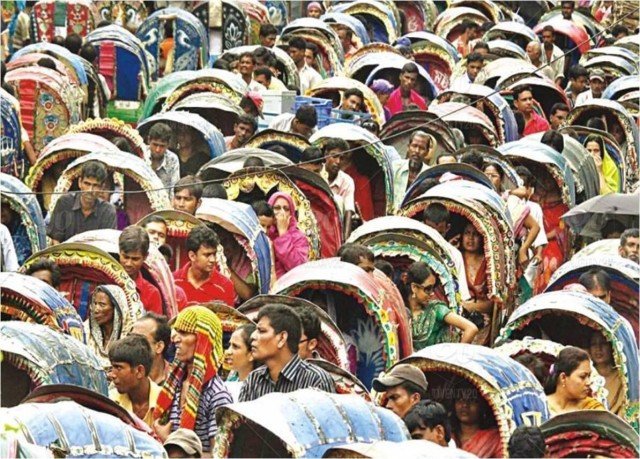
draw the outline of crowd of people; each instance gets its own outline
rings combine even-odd
[[[638,299],[640,243],[638,228],[638,15],[609,0],[534,2],[518,14],[511,2],[315,2],[243,2],[238,4],[249,27],[241,48],[229,39],[229,9],[201,24],[196,1],[135,2],[136,14],[117,16],[118,1],[90,26],[59,27],[58,5],[50,34],[47,2],[16,1],[2,11],[2,169],[1,270],[31,276],[36,285],[47,284],[84,324],[84,343],[99,362],[109,383],[108,397],[142,423],[171,458],[214,455],[221,436],[220,408],[308,388],[331,393],[357,393],[401,418],[409,437],[483,457],[548,457],[552,443],[543,422],[572,412],[598,410],[638,428]],[[480,346],[495,348],[495,359],[519,362],[535,387],[527,394],[543,405],[533,421],[489,401],[491,365],[472,350]],[[424,362],[444,343],[453,343],[471,364],[454,372]],[[197,38],[172,9],[148,36],[145,19],[176,5],[209,35],[204,42],[180,56]],[[132,79],[115,49],[124,49],[117,36],[145,51]],[[2,320],[40,321],[44,315],[18,314],[3,303]],[[568,438],[567,449],[602,455],[612,450],[578,449],[579,439]],[[508,355],[498,349],[516,342],[524,347]],[[289,20],[271,3],[285,3]],[[124,100],[134,84],[137,100]],[[561,304],[570,294],[578,306]],[[138,121],[125,115],[132,106]],[[268,15],[256,22],[261,7]]]

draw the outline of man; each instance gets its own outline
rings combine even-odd
[[[157,215],[153,215],[147,219],[144,228],[149,238],[150,242],[156,245],[156,248],[166,244],[167,236],[167,224],[165,219]]]
[[[609,275],[604,269],[594,268],[580,275],[578,282],[592,295],[608,304],[611,302],[611,280]]]
[[[369,274],[373,273],[375,269],[375,260],[374,253],[369,249],[367,247],[360,244],[355,244],[349,243],[343,245],[339,250],[338,255],[341,261],[355,265],[359,267]]]
[[[470,84],[474,83],[477,76],[484,64],[484,57],[480,53],[472,52],[467,58],[466,73],[454,80],[450,89],[454,91],[464,91]]]
[[[541,56],[541,60],[542,64],[547,65],[547,64],[552,68],[556,85],[560,85],[564,77],[565,58],[563,52],[559,47],[555,45],[555,30],[551,25],[547,25],[542,29],[543,51],[544,51]]]
[[[349,58],[350,56],[354,54],[357,50],[353,43],[353,32],[347,27],[338,27],[337,33],[343,48],[344,54],[345,59]]]
[[[565,1],[561,1],[561,14],[563,19],[570,21],[572,20],[572,15],[574,11],[575,7],[575,1],[573,0],[567,0]]]
[[[303,360],[307,360],[313,358],[320,358],[316,350],[321,332],[321,325],[320,320],[316,312],[310,307],[304,306],[301,308],[296,310],[301,321],[302,327],[302,332],[299,343],[298,352],[298,356]]]
[[[559,102],[554,104],[551,108],[550,115],[550,125],[552,130],[558,130],[563,124],[567,117],[570,110],[568,106],[563,103]]]
[[[339,107],[340,110],[343,110],[355,112],[362,112],[364,103],[364,96],[361,90],[354,88],[348,88],[344,92],[341,105]]]
[[[55,289],[59,290],[61,279],[61,271],[57,264],[51,260],[46,258],[41,258],[29,265],[25,272],[25,274],[36,278],[48,284]]]
[[[253,72],[256,64],[254,55],[250,52],[246,52],[240,55],[238,66],[239,73],[243,80],[247,85],[250,91],[264,92],[266,88],[255,80],[254,80],[253,76]]]
[[[342,154],[349,149],[349,145],[344,139],[338,138],[330,138],[323,147],[325,162],[325,166],[321,175],[328,183],[344,214],[343,218],[345,234],[350,234],[352,218],[355,211],[355,185],[354,181],[348,174],[341,170],[341,162]]]
[[[404,418],[411,408],[420,402],[426,395],[428,385],[424,373],[418,368],[408,364],[398,364],[393,367],[391,371],[378,378],[373,379],[373,389],[381,394],[383,391],[386,401],[385,407],[393,412],[400,417]]]
[[[621,24],[617,24],[611,28],[611,34],[614,38],[616,41],[628,36],[629,36],[629,30],[625,25]]]
[[[216,255],[219,244],[219,238],[213,230],[203,225],[193,229],[188,236],[186,244],[189,260],[183,267],[174,273],[175,284],[183,289],[187,298],[187,304],[198,303],[204,303],[219,300],[232,307],[235,303],[235,291],[232,283],[229,279],[218,272]]]
[[[305,58],[306,43],[304,39],[300,37],[293,37],[288,44],[288,53],[296,65],[300,81],[300,94],[304,95],[308,89],[314,87],[322,81],[321,75],[314,69],[307,65]]]
[[[168,436],[163,445],[166,452],[169,458],[201,458],[203,449],[201,441],[195,432],[189,429],[183,428],[179,428]]]
[[[394,205],[399,208],[407,190],[420,173],[428,168],[434,154],[436,145],[435,139],[424,131],[416,130],[411,135],[407,152],[407,158],[402,160],[395,161],[392,166],[394,170]]]
[[[319,51],[318,46],[314,43],[309,42],[306,43],[305,56],[305,60],[306,64],[314,69],[314,70],[319,71],[319,67],[317,58]]]
[[[572,106],[575,107],[578,95],[585,91],[586,91],[589,74],[587,69],[580,65],[575,65],[570,68],[568,73],[569,79],[569,86],[565,92],[567,97],[570,101]]]
[[[463,31],[461,35],[452,43],[456,48],[460,54],[463,58],[467,56],[471,51],[471,42],[479,36],[479,31],[480,27],[475,23],[469,20],[464,20],[461,27]]]
[[[605,73],[600,69],[596,68],[591,71],[589,77],[589,89],[579,94],[576,99],[576,105],[580,105],[585,103],[593,99],[601,98],[603,93],[606,88],[606,84]]]
[[[317,124],[317,114],[315,109],[312,105],[307,104],[299,106],[295,114],[289,113],[284,113],[274,118],[269,125],[269,128],[285,132],[289,132],[301,135],[308,139],[315,132],[315,128]]]
[[[430,441],[444,447],[449,447],[451,440],[451,424],[447,410],[443,405],[437,402],[429,400],[420,401],[420,402],[412,407],[407,413],[404,420],[412,439],[420,439]]]
[[[538,68],[539,73],[543,75],[549,79],[549,80],[554,81],[555,75],[554,71],[551,66],[547,65],[542,62],[542,47],[539,41],[535,40],[529,42],[526,47],[527,58],[534,66]]]
[[[98,196],[103,190],[107,175],[107,170],[103,164],[97,161],[88,161],[82,167],[81,174],[78,180],[79,192],[70,192],[60,197],[53,210],[47,233],[54,245],[65,241],[75,235],[86,231],[100,229],[117,229],[116,209],[113,204],[100,200]]]
[[[525,85],[516,87],[513,91],[513,98],[516,109],[524,116],[525,126],[523,133],[524,136],[540,132],[544,132],[550,129],[549,123],[541,116],[536,113],[533,107],[534,101],[532,90],[530,86]]]
[[[151,166],[166,188],[171,189],[180,178],[180,163],[177,155],[167,148],[171,143],[173,134],[171,129],[166,123],[156,123],[150,128],[147,141],[151,155]]]
[[[240,402],[254,400],[266,394],[276,392],[287,393],[306,388],[315,388],[329,392],[335,392],[335,387],[332,378],[323,370],[305,362],[298,356],[299,345],[301,338],[302,326],[299,316],[292,308],[279,304],[271,304],[262,308],[257,317],[257,327],[251,337],[251,348],[254,359],[264,362],[264,365],[251,372],[242,386],[239,397]]]
[[[474,44],[472,52],[480,54],[483,58],[486,58],[490,51],[490,47],[489,46],[485,41],[479,40]]]
[[[536,426],[528,426],[523,424],[516,428],[511,435],[508,444],[508,458],[543,458],[547,457],[547,450],[545,442],[545,438],[540,428]]]
[[[640,263],[639,255],[640,239],[639,232],[638,228],[632,228],[624,231],[621,236],[620,239],[619,255],[624,258],[628,259],[636,263]]]
[[[322,175],[324,166],[325,158],[323,151],[317,147],[307,147],[301,152],[299,167],[319,175]]]
[[[195,215],[197,208],[201,205],[203,188],[201,182],[195,177],[190,175],[182,178],[175,184],[172,204],[174,209]]]
[[[403,66],[400,75],[400,84],[398,88],[392,92],[386,104],[386,107],[392,116],[399,112],[407,110],[410,105],[415,105],[422,110],[427,110],[427,105],[425,101],[414,89],[419,73],[417,65],[413,62],[409,62]]]
[[[258,126],[256,118],[248,114],[240,115],[234,125],[234,135],[232,136],[225,137],[225,142],[227,151],[230,150],[240,148],[254,135],[257,130]]]
[[[177,154],[179,161],[180,176],[195,175],[205,163],[211,160],[210,152],[208,144],[198,142],[197,140],[201,134],[194,127],[181,125],[176,131],[176,143],[178,151]]]
[[[267,90],[272,91],[286,91],[287,87],[280,80],[276,78],[271,70],[268,66],[262,66],[254,69],[254,77],[257,82],[264,86]]]
[[[110,345],[108,354],[111,365],[108,375],[114,387],[109,393],[109,398],[129,412],[134,414],[143,421],[151,428],[153,424],[153,412],[157,398],[160,393],[160,387],[148,377],[151,368],[152,358],[151,349],[145,337],[137,334],[129,334],[128,336],[116,341]]]
[[[169,362],[165,359],[171,340],[171,330],[166,316],[151,313],[147,313],[133,324],[131,334],[136,334],[144,336],[149,344],[152,356],[151,368],[148,373],[149,378],[154,382],[160,386],[164,382],[169,371]]]
[[[149,236],[143,228],[133,225],[124,229],[119,237],[119,260],[124,269],[127,273],[134,281],[142,303],[146,311],[159,314],[163,314],[163,304],[161,295],[157,287],[152,284],[142,276],[141,269],[148,255],[149,247]]]
[[[263,118],[263,113],[264,101],[260,92],[256,91],[248,91],[242,98],[239,105],[243,112],[255,118]]]
[[[273,25],[269,23],[261,24],[259,31],[259,37],[260,45],[267,48],[272,48],[275,44],[276,39],[278,35],[277,28]]]

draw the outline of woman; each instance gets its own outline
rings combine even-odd
[[[275,264],[276,274],[278,278],[295,267],[308,261],[309,257],[310,245],[306,235],[297,227],[296,210],[293,200],[289,194],[282,192],[276,192],[269,199],[268,203],[274,209],[275,224],[269,228],[268,234],[273,244],[275,256]]]
[[[258,365],[252,355],[251,348],[251,335],[257,327],[253,324],[247,324],[241,326],[234,331],[230,338],[229,346],[225,352],[224,367],[231,371],[225,382],[232,395],[234,400],[237,401],[242,382],[246,379],[250,372],[254,370]]]
[[[488,458],[503,457],[501,437],[491,410],[488,404],[472,384],[465,381],[457,387],[452,420],[452,431],[457,447],[474,455],[481,458]]]
[[[187,428],[196,432],[202,443],[203,451],[209,451],[218,428],[216,423],[215,414],[217,408],[232,403],[232,399],[223,382],[217,373],[223,357],[222,338],[222,328],[220,320],[211,310],[201,306],[190,306],[181,311],[176,318],[173,328],[172,341],[176,348],[175,357],[156,403],[154,414],[154,430],[163,443],[173,430],[180,428]]]
[[[473,323],[454,312],[443,302],[436,299],[434,295],[438,282],[436,277],[430,268],[423,262],[415,262],[408,269],[407,278],[411,293],[410,297],[404,300],[406,305],[412,313],[412,326],[413,346],[416,351],[428,346],[444,342],[454,342],[458,341],[457,337],[451,333],[450,326],[454,327],[460,330],[462,334],[460,341],[464,343],[471,343],[479,330]]]
[[[87,343],[95,353],[106,369],[111,366],[108,356],[108,350],[111,344],[126,334],[123,328],[123,309],[127,304],[126,296],[123,290],[117,285],[102,285],[95,288],[92,297],[88,319],[84,323],[85,333],[87,337]]]
[[[606,340],[602,333],[594,331],[590,339],[589,353],[598,374],[605,378],[605,387],[608,391],[607,402],[610,411],[616,415],[623,416],[624,412],[624,406],[626,399],[624,388],[620,375],[615,365],[611,343]]]
[[[600,195],[618,192],[620,184],[620,180],[618,168],[613,160],[607,152],[604,142],[601,136],[595,134],[591,134],[585,140],[584,145],[587,150],[595,162],[599,177],[600,185]]]
[[[382,79],[375,79],[370,86],[370,89],[375,93],[384,109],[384,113],[385,121],[387,121],[392,117],[391,113],[387,107],[386,109],[386,104],[388,100],[390,95],[394,90],[394,86],[386,80]]]
[[[552,416],[579,410],[605,410],[604,406],[600,402],[589,396],[590,392],[591,364],[589,355],[586,351],[569,345],[559,353],[555,363],[551,367],[549,376],[546,382],[545,387],[549,409]]]

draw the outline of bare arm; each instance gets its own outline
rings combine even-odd
[[[528,214],[524,222],[524,226],[528,229],[528,233],[526,239],[522,244],[519,251],[519,263],[522,264],[526,262],[528,258],[528,251],[540,231],[540,227],[531,214]]]
[[[478,333],[478,329],[476,325],[470,321],[461,316],[453,312],[446,315],[444,320],[447,324],[455,327],[461,330],[462,332],[461,342],[470,344]]]
[[[230,278],[233,284],[235,290],[238,296],[242,301],[246,301],[254,296],[257,290],[257,287],[244,281],[235,271],[229,268]]]

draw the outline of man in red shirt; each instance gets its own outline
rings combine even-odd
[[[534,109],[534,101],[532,90],[530,86],[524,85],[516,87],[513,91],[513,98],[516,109],[523,115],[525,122],[525,127],[523,133],[524,136],[540,132],[544,132],[550,129],[550,125],[545,118],[537,114]]]
[[[399,87],[392,92],[385,106],[389,111],[391,115],[407,110],[412,105],[416,105],[421,110],[427,110],[427,105],[424,99],[414,90],[419,76],[419,69],[415,63],[409,62],[403,66],[399,77],[400,83]]]
[[[199,304],[219,300],[224,302],[230,306],[234,306],[236,297],[232,282],[226,277],[219,273],[216,268],[217,260],[216,256],[219,243],[219,238],[213,230],[203,225],[194,228],[188,236],[186,244],[190,261],[174,273],[175,283],[184,290],[187,298],[187,304]]]
[[[120,235],[119,240],[119,261],[129,276],[135,281],[137,290],[141,298],[141,302],[147,312],[153,312],[159,314],[164,315],[162,299],[159,290],[142,276],[141,269],[148,255],[150,241],[147,233],[143,228],[133,225],[124,229]]]

